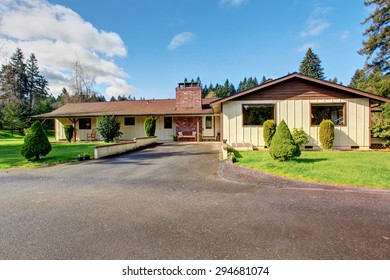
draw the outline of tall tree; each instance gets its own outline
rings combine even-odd
[[[306,53],[304,58],[301,63],[300,66],[299,70],[300,74],[314,78],[321,79],[325,79],[324,70],[321,65],[321,61],[317,54],[314,53],[311,48],[309,48]]]
[[[390,64],[389,60],[390,56],[390,4],[389,0],[371,0],[363,2],[365,6],[375,5],[375,10],[361,23],[365,25],[370,21],[370,25],[363,34],[368,39],[363,42],[363,48],[359,50],[359,54],[366,55],[367,62],[372,59],[368,66],[371,69],[377,67],[386,74],[390,74]]]
[[[390,98],[390,75],[385,75],[378,66],[370,70],[369,68],[356,70],[354,76],[353,76],[349,85],[350,87],[382,96]]]
[[[22,118],[20,118],[21,113],[22,109],[18,104],[11,100],[5,103],[1,111],[1,122],[2,126],[6,129],[10,129],[11,131],[12,136],[13,136],[13,132],[14,130],[24,128],[26,124]]]
[[[48,83],[44,76],[41,75],[39,71],[38,62],[34,54],[32,53],[27,61],[26,66],[26,72],[27,84],[26,97],[28,104],[28,112],[31,114],[35,114],[37,104],[48,96]]]

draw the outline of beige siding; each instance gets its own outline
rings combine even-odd
[[[229,101],[223,104],[222,118],[223,128],[223,139],[227,139],[229,144],[242,142],[251,143],[255,146],[264,147],[263,134],[263,130],[261,126],[243,126],[242,117],[242,104],[275,104],[275,114],[277,123],[284,119],[291,130],[294,128],[303,128],[308,135],[310,143],[307,145],[320,146],[319,139],[319,126],[310,126],[311,120],[311,104],[316,103],[345,103],[345,110],[346,126],[335,126],[335,137],[334,148],[343,149],[348,149],[352,146],[358,146],[361,148],[368,148],[369,144],[369,100],[365,98],[336,99],[288,100],[267,100],[261,101],[257,100]]]
[[[124,118],[126,118],[122,116],[117,118],[121,122],[121,127],[120,131],[122,132],[121,140],[132,140],[137,137],[145,137],[146,135],[144,131],[144,122],[147,117],[141,116],[135,116],[135,126],[124,126]],[[156,135],[159,140],[173,140],[172,135],[176,134],[175,127],[175,118],[173,118],[172,129],[164,129],[164,117],[159,117],[157,121],[156,128]],[[55,122],[56,140],[66,140],[64,132],[64,125],[71,124],[70,120],[66,118],[62,118],[60,119],[56,119]],[[79,129],[79,123],[76,124],[77,133],[76,137],[78,141],[87,141],[87,134],[91,134],[94,129],[96,132],[96,118],[91,118],[92,125],[90,129]],[[100,138],[97,132],[97,140],[101,139]]]

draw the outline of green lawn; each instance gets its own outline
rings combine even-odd
[[[279,162],[272,159],[268,151],[262,150],[263,151],[243,152],[236,152],[237,164],[246,167],[286,177],[312,182],[318,182],[339,185],[377,187],[390,188],[390,152],[370,151],[303,151],[301,156],[295,160],[284,162]]]
[[[20,155],[20,150],[23,143],[23,136],[16,133],[14,133],[14,137],[10,137],[10,131],[0,131],[0,169],[3,169],[13,167],[38,166],[68,162],[73,162],[77,161],[77,155],[86,153],[90,155],[92,159],[94,154],[93,147],[102,143],[62,143],[54,142],[54,135],[51,130],[47,133],[52,146],[52,151],[38,162],[27,161],[24,157]]]

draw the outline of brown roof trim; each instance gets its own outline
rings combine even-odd
[[[390,99],[385,97],[380,96],[370,93],[362,91],[345,86],[339,85],[334,83],[319,79],[313,78],[297,73],[293,73],[288,75],[287,75],[277,79],[263,83],[256,87],[249,89],[228,97],[222,98],[218,100],[211,102],[211,105],[215,105],[218,104],[235,99],[248,94],[274,85],[294,78],[297,78],[319,84],[323,85],[348,92],[354,94],[372,99],[379,101],[386,102],[390,102]]]
[[[32,118],[37,119],[46,119],[67,118],[85,118],[98,117],[104,115],[126,116],[151,116],[155,117],[162,116],[178,117],[185,116],[199,116],[214,115],[214,114],[210,109],[209,112],[196,112],[192,113],[186,112],[180,113],[174,112],[176,113],[168,113],[152,114],[154,113],[148,114],[135,114],[127,113],[129,114],[119,113],[121,114],[113,113],[93,113],[79,114],[81,113],[73,114],[51,114],[51,113],[32,116]]]

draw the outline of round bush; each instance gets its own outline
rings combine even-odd
[[[32,125],[28,133],[24,139],[24,143],[21,149],[21,154],[28,160],[32,160],[35,156],[35,160],[40,160],[40,156],[45,156],[50,152],[52,148],[44,130],[43,129],[41,124],[37,119]]]
[[[326,149],[330,149],[333,147],[334,139],[334,123],[330,120],[324,120],[320,123],[319,130],[319,139],[323,148]]]
[[[144,124],[144,128],[145,132],[148,137],[155,136],[156,124],[156,119],[153,117],[147,117],[145,120]]]
[[[296,129],[298,128],[294,128],[292,132],[292,136],[296,144],[300,147],[304,146],[305,145],[310,142],[309,141],[307,135],[303,129],[304,128]]]
[[[274,120],[268,120],[264,122],[263,127],[263,138],[266,146],[269,147],[270,147],[272,139],[275,133],[276,129],[276,125]]]
[[[98,118],[96,128],[99,134],[105,142],[112,142],[117,138],[118,138],[123,134],[120,130],[120,123],[116,117],[117,116],[111,115],[103,115]]]
[[[272,139],[270,149],[270,154],[275,160],[282,161],[290,160],[290,159],[298,157],[302,154],[298,146],[293,139],[289,129],[287,125],[283,119],[279,125],[278,125],[275,133]]]

